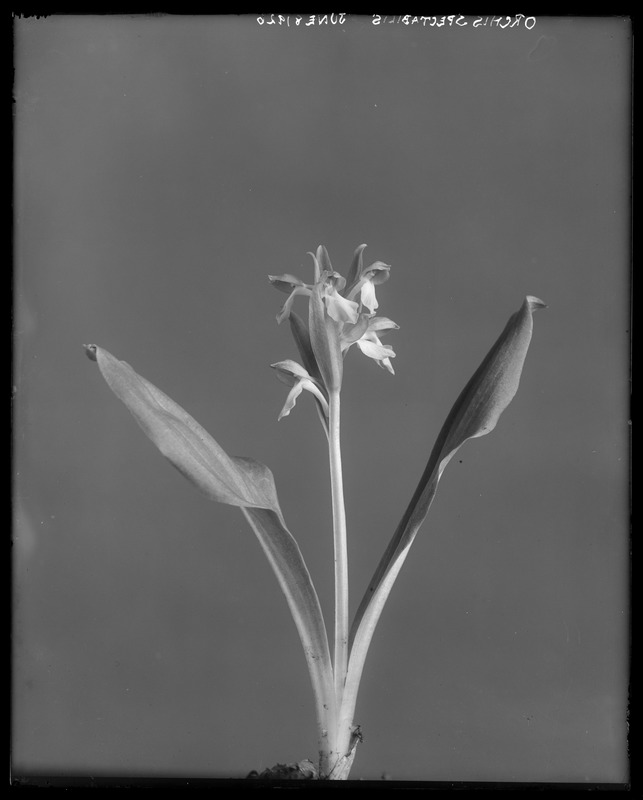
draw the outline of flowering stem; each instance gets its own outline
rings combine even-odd
[[[343,486],[340,439],[340,398],[339,389],[330,393],[329,402],[329,452],[334,540],[335,592],[335,620],[334,665],[335,690],[338,708],[340,708],[348,661],[349,612],[348,603],[348,568],[346,522]]]

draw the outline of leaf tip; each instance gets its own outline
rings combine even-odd
[[[547,304],[540,299],[534,296],[528,295],[525,300],[529,307],[532,312],[539,309],[543,308],[547,308]]]
[[[90,345],[83,344],[83,348],[85,349],[85,353],[87,357],[91,360],[95,362],[97,361],[97,346],[93,344],[88,344]]]

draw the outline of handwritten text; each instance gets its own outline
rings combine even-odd
[[[343,13],[339,14],[309,15],[304,16],[294,15],[275,15],[277,14],[263,15],[256,18],[259,25],[283,25],[287,27],[291,27],[291,20],[293,26],[298,26],[302,24],[307,27],[317,25],[345,25],[347,14]]]
[[[517,14],[513,16],[478,16],[470,19],[462,15],[423,16],[411,15],[371,15],[371,24],[375,26],[386,25],[395,25],[416,26],[437,28],[446,27],[494,27],[502,29],[523,27],[530,30],[536,25],[536,17]],[[261,15],[256,18],[258,25],[291,27],[330,26],[344,26],[348,19],[348,14],[342,13],[317,15],[285,15],[277,14]]]
[[[514,16],[477,16],[472,21],[461,15],[423,16],[406,15],[394,16],[372,15],[372,25],[390,24],[419,25],[423,27],[448,27],[457,26],[462,27],[470,25],[475,28],[480,27],[486,27],[511,28],[523,26],[530,31],[536,24],[536,17],[518,14]]]

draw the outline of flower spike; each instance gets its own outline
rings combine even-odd
[[[355,249],[347,280],[333,269],[327,250],[321,245],[309,253],[313,260],[315,282],[311,285],[290,274],[268,276],[274,287],[290,295],[276,317],[279,324],[288,317],[299,350],[308,369],[315,365],[311,376],[318,379],[318,386],[327,393],[340,389],[342,377],[342,357],[354,343],[367,356],[376,360],[379,366],[394,374],[391,359],[396,356],[393,348],[380,342],[380,333],[399,327],[388,318],[375,316],[379,307],[375,287],[387,281],[390,275],[390,266],[381,261],[376,261],[364,268],[363,255],[366,244],[362,244]],[[293,319],[292,306],[297,295],[309,296],[308,330],[299,318]],[[290,395],[290,401],[294,401],[300,390],[294,386],[295,393]]]

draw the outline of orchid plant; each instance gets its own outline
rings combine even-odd
[[[515,394],[531,338],[533,312],[546,304],[534,296],[527,296],[456,400],[436,440],[419,482],[349,626],[349,580],[340,427],[340,403],[344,358],[353,345],[392,375],[395,351],[379,338],[399,326],[387,317],[379,316],[376,288],[390,278],[390,266],[380,261],[364,266],[364,244],[356,249],[346,278],[334,271],[324,246],[312,253],[313,277],[310,285],[289,274],[268,277],[274,288],[289,294],[276,319],[280,323],[288,320],[301,362],[288,359],[272,364],[278,377],[290,388],[278,419],[289,415],[304,389],[313,397],[328,444],[334,549],[335,605],[332,654],[319,600],[299,546],[283,519],[271,470],[253,459],[229,456],[183,408],[121,361],[97,345],[85,345],[87,355],[96,362],[106,382],[165,457],[211,499],[239,507],[259,541],[283,591],[301,639],[314,693],[319,751],[318,768],[306,760],[288,769],[288,777],[342,780],[348,777],[362,733],[354,720],[358,690],[369,646],[382,610],[417,533],[428,512],[445,467],[465,441],[490,433]],[[307,323],[292,310],[299,297],[308,303]],[[280,765],[265,775],[284,775]]]

